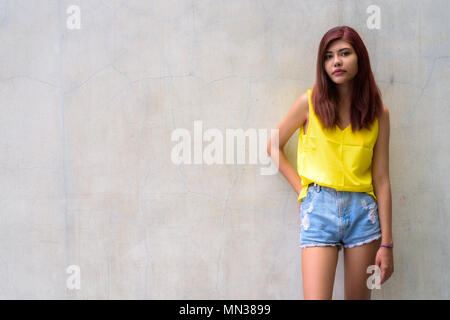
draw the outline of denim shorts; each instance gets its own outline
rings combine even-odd
[[[333,188],[327,187],[313,183],[308,186],[307,196],[301,200],[301,222],[300,243],[299,247],[303,248],[314,246],[338,246],[338,250],[345,248],[349,248],[367,243],[377,239],[381,237],[381,231],[378,213],[378,207],[376,201],[370,194],[363,192],[338,191]]]

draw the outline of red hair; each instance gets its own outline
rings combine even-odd
[[[381,92],[377,86],[370,66],[370,62],[368,52],[362,40],[356,31],[350,27],[346,26],[338,26],[327,31],[321,40],[318,51],[316,70],[316,81],[313,88],[312,100],[315,112],[325,128],[334,128],[338,121],[337,106],[339,95],[336,85],[329,77],[324,68],[324,63],[325,51],[330,43],[334,40],[341,39],[352,45],[358,57],[358,72],[353,80],[353,90],[351,98],[351,124],[352,130],[359,130],[363,127],[369,129],[376,117],[379,117],[382,110],[382,105]]]

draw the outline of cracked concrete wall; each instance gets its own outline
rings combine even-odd
[[[301,251],[298,247],[300,224],[296,194],[281,174],[261,176],[259,164],[173,164],[171,133],[181,127],[193,132],[194,120],[201,120],[205,129],[275,129],[299,95],[314,83],[317,48],[322,35],[332,27],[345,24],[357,29],[368,47],[375,76],[391,114],[391,171],[395,272],[391,279],[372,295],[372,299],[448,299],[449,279],[449,173],[445,165],[449,163],[449,42],[448,1],[377,1],[381,15],[381,29],[368,29],[366,9],[373,1],[203,1],[150,1],[125,0],[41,1],[0,1],[0,77],[0,222],[0,298],[38,299],[302,299]],[[343,299],[343,257],[340,252],[333,299]],[[284,148],[295,169],[298,130]],[[80,29],[71,29],[77,14],[70,5],[79,9]],[[73,265],[80,273],[66,272]]]

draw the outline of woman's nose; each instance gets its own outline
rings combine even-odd
[[[341,63],[341,61],[339,57],[336,57],[334,60],[334,64],[335,66],[339,66]]]

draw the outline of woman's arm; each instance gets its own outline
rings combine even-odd
[[[279,163],[276,163],[276,157],[272,158],[278,167],[279,170],[288,181],[297,193],[298,195],[302,189],[301,180],[296,170],[287,159],[283,150],[285,144],[296,130],[305,123],[308,115],[308,96],[306,92],[296,100],[288,113],[278,126],[279,144],[278,142],[279,154]],[[267,152],[271,157],[271,150],[272,140],[276,137],[272,136],[269,140],[267,147]]]
[[[372,176],[375,195],[376,195],[382,235],[381,244],[386,245],[393,245],[392,228],[392,206],[391,191],[389,173],[389,145],[390,127],[389,112],[385,105],[383,107],[383,111],[379,119],[379,129],[377,141],[374,147],[373,161],[372,166]]]

